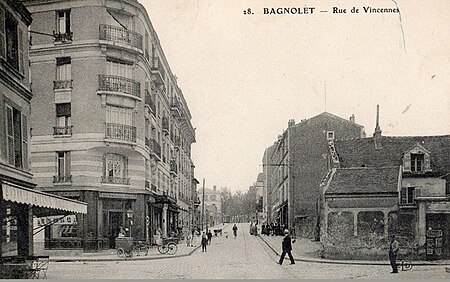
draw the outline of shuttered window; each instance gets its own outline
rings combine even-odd
[[[19,169],[29,169],[28,162],[28,121],[27,117],[18,110],[10,105],[5,105],[6,117],[6,123],[7,159],[7,163]]]

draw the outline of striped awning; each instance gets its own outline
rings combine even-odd
[[[28,188],[20,186],[19,185],[7,182],[1,182],[2,196],[3,200],[8,201],[49,209],[59,210],[67,212],[76,213],[87,214],[87,205],[86,203],[70,199],[51,194]]]

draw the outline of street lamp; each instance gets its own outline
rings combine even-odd
[[[129,236],[132,237],[132,233],[131,233],[133,221],[132,222],[133,216],[134,214],[132,209],[131,208],[126,211],[126,215],[129,221]]]

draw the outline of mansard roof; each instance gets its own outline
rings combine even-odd
[[[393,166],[389,167],[376,167],[338,168],[333,173],[329,182],[328,187],[325,191],[325,195],[365,194],[398,193],[399,173],[400,166]]]
[[[402,155],[413,148],[418,144],[430,152],[431,166],[433,173],[440,176],[450,173],[450,135],[443,135],[441,136],[409,136],[401,137],[381,136],[381,149],[376,149],[373,137],[369,138],[336,140],[334,144],[338,155],[341,168],[362,167],[376,167],[397,166],[402,165]]]

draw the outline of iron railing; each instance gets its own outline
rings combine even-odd
[[[54,135],[72,135],[72,126],[57,126],[55,127],[54,128]]]
[[[99,39],[104,40],[126,44],[141,50],[143,49],[143,43],[142,36],[138,33],[131,31],[127,30],[123,28],[109,25],[101,24],[99,27]]]
[[[159,143],[153,138],[151,138],[150,141],[150,146],[149,146],[152,153],[156,155],[160,160],[161,158],[161,147]]]
[[[64,176],[66,175],[55,175],[57,176],[53,176],[53,183],[63,183],[72,182],[72,175]]]
[[[151,96],[150,92],[146,89],[145,90],[145,104],[149,106],[153,114],[156,114],[156,105]]]
[[[109,75],[99,75],[99,91],[107,91],[120,92],[132,95],[140,98],[140,83],[132,79],[127,78],[119,76]]]
[[[111,139],[122,140],[132,142],[136,142],[136,127],[128,125],[119,124],[111,123],[106,123],[106,131],[105,135],[106,139]]]
[[[55,43],[56,42],[61,42],[72,41],[73,39],[73,32],[59,33],[58,33],[54,31],[53,34]]]
[[[53,88],[54,90],[65,89],[71,89],[72,87],[72,80],[56,80],[58,81],[53,81]]]
[[[102,176],[102,183],[116,184],[129,185],[129,178],[120,177],[108,176]]]

